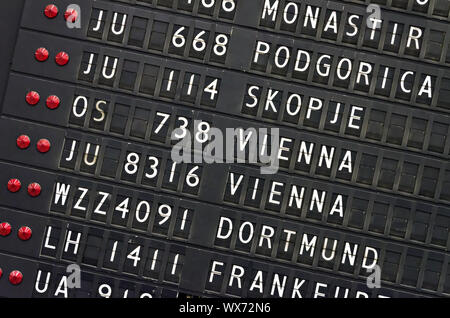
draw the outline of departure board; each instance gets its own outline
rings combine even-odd
[[[15,298],[439,298],[450,296],[450,0],[13,0],[1,4],[2,50],[0,54],[0,297]]]

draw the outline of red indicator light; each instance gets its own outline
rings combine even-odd
[[[40,98],[40,96],[37,92],[33,91],[30,91],[26,96],[26,102],[30,105],[35,105],[39,102]]]
[[[41,190],[41,186],[37,183],[35,182],[28,185],[28,194],[33,197],[37,197],[40,194]]]
[[[0,267],[0,279],[2,277],[3,271]]]
[[[23,226],[19,229],[18,233],[18,237],[22,240],[25,241],[30,239],[32,235],[32,229],[27,226]]]
[[[13,178],[15,179],[10,179],[8,182],[7,187],[9,191],[14,193],[20,190],[21,186],[21,184],[20,180]]]
[[[45,153],[49,151],[51,146],[49,140],[45,139],[40,139],[37,143],[37,150],[42,153]]]
[[[47,5],[44,11],[44,13],[46,17],[51,19],[56,17],[58,13],[58,9],[55,5],[51,4],[50,4],[48,5]]]
[[[0,236],[8,236],[10,234],[11,230],[11,225],[9,223],[5,222],[1,223],[0,224]]]
[[[42,62],[47,60],[49,55],[49,53],[47,49],[43,48],[38,48],[35,53],[35,57],[37,60]]]
[[[16,270],[15,270],[10,273],[9,278],[10,283],[14,285],[17,285],[21,283],[23,279],[23,275],[20,271]]]
[[[46,101],[46,104],[49,109],[55,109],[59,106],[60,102],[60,101],[59,97],[55,95],[52,95],[48,97]]]
[[[18,147],[21,149],[25,149],[29,147],[30,143],[30,138],[26,135],[22,135],[18,137],[16,142]]]
[[[65,12],[64,16],[66,21],[72,22],[73,23],[77,20],[78,16],[78,12],[74,9],[69,9]],[[70,18],[70,21],[69,20]]]
[[[66,65],[69,61],[69,55],[65,52],[60,52],[56,55],[55,59],[56,63],[61,66],[62,66]]]

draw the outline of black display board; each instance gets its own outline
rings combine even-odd
[[[450,140],[450,6],[448,0],[347,0],[343,1],[283,0],[88,0],[68,1],[16,0],[1,4],[0,97],[0,297],[77,297],[182,298],[186,297],[329,298],[450,297]],[[203,147],[212,141],[214,127],[225,133],[231,127],[247,156],[242,163],[232,155],[233,163],[177,162],[173,157],[174,145],[186,135]],[[279,141],[274,153],[279,165],[275,174],[264,174],[265,163],[248,159],[268,147],[274,136]],[[244,131],[271,131],[255,150],[247,147]],[[80,286],[71,286],[71,268],[81,268]],[[370,285],[372,277],[379,278],[379,286]],[[193,155],[200,152],[189,148],[186,153]]]

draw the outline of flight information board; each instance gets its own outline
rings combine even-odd
[[[141,0],[19,0],[3,5],[0,73],[3,85],[0,91],[0,297],[34,297],[179,298],[189,297],[322,298],[450,297],[450,131],[450,1],[444,0]]]

